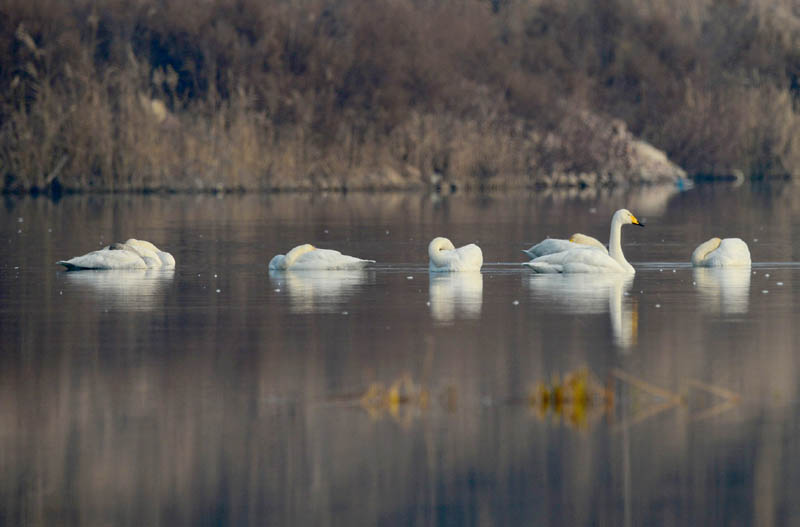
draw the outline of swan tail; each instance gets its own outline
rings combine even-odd
[[[58,261],[57,260],[56,265],[61,265],[65,266],[67,271],[74,270],[79,270],[84,268],[74,264],[69,261],[65,261],[61,260],[63,261]]]

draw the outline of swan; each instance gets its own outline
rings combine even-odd
[[[596,247],[578,244],[564,251],[545,255],[523,263],[538,273],[635,273],[635,269],[625,259],[621,246],[621,227],[627,223],[644,227],[628,209],[620,209],[613,214],[611,223],[609,250],[608,254]]]
[[[595,238],[590,236],[579,233],[574,233],[568,240],[548,238],[537,244],[522,252],[527,255],[532,259],[549,254],[565,251],[575,247],[575,244],[590,246],[599,248],[607,253],[608,251],[604,244]]]
[[[360,269],[371,263],[375,263],[375,260],[366,260],[342,254],[335,250],[317,248],[310,244],[303,244],[292,249],[285,255],[279,254],[273,257],[269,264],[269,269],[274,270],[345,270]]]
[[[751,262],[750,253],[747,244],[742,240],[738,238],[730,238],[722,239],[715,237],[699,245],[691,255],[691,262],[694,267],[751,267]]]
[[[69,270],[98,269],[155,269],[160,268],[171,269],[175,267],[175,260],[172,255],[159,249],[150,242],[131,238],[123,243],[116,242],[99,250],[93,251],[81,256],[74,257],[68,260],[62,260],[55,263],[63,265]]]
[[[470,244],[456,249],[453,244],[449,239],[442,237],[436,237],[430,243],[428,247],[428,252],[430,260],[429,267],[429,272],[479,271],[483,262],[483,257],[481,249],[476,244]]]

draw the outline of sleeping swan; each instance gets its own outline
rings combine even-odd
[[[430,243],[428,247],[428,252],[430,260],[429,267],[429,272],[480,271],[483,261],[482,251],[476,244],[470,244],[456,249],[449,239],[442,237],[436,237]]]
[[[575,247],[575,244],[590,246],[599,248],[608,253],[607,248],[600,241],[593,237],[579,233],[574,233],[568,240],[548,238],[537,244],[522,252],[527,255],[532,259],[549,254],[565,251]]]
[[[375,263],[375,260],[366,260],[344,255],[335,250],[317,248],[310,244],[303,244],[294,248],[285,255],[279,254],[273,257],[269,264],[269,269],[274,270],[345,270],[360,269],[370,263]]]
[[[609,250],[608,254],[598,247],[577,244],[565,251],[544,255],[522,264],[529,267],[538,273],[627,273],[632,274],[636,271],[625,259],[621,246],[621,225],[630,224],[643,226],[632,213],[625,209],[620,209],[613,215],[611,224]]]
[[[132,238],[123,243],[114,243],[102,249],[55,263],[65,266],[68,270],[95,269],[173,269],[175,265],[175,259],[171,254],[160,250],[152,243]]]
[[[742,240],[738,238],[730,238],[722,239],[715,237],[699,245],[691,255],[691,262],[694,267],[751,267],[751,262],[750,253],[747,244]]]

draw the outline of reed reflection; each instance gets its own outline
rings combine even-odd
[[[429,282],[430,308],[433,318],[437,321],[443,323],[450,323],[457,319],[478,319],[481,314],[483,298],[483,275],[479,272],[457,272],[453,273],[429,273]]]
[[[615,345],[624,350],[628,350],[636,343],[638,331],[638,307],[633,299],[626,296],[633,283],[633,276],[617,274],[609,275],[594,274],[590,275],[569,274],[537,275],[531,274],[527,280],[527,285],[535,301],[544,303],[556,311],[579,315],[609,313]]]
[[[68,272],[63,273],[65,282],[76,288],[90,293],[102,308],[108,308],[141,311],[151,310],[159,305],[174,277],[174,270],[154,269],[131,269],[129,270],[88,270]]]
[[[738,269],[732,268],[693,268],[693,278],[700,296],[700,306],[705,312],[716,315],[730,315],[747,314],[749,307],[749,296],[751,276],[751,268]]]
[[[347,301],[368,281],[370,276],[368,272],[363,270],[306,270],[286,271],[270,270],[269,275],[272,286],[288,293],[290,311],[299,314],[338,312]]]

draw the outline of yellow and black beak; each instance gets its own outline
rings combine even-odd
[[[631,215],[631,220],[632,224],[642,227],[646,227],[644,223],[640,223],[638,219],[635,216]]]

